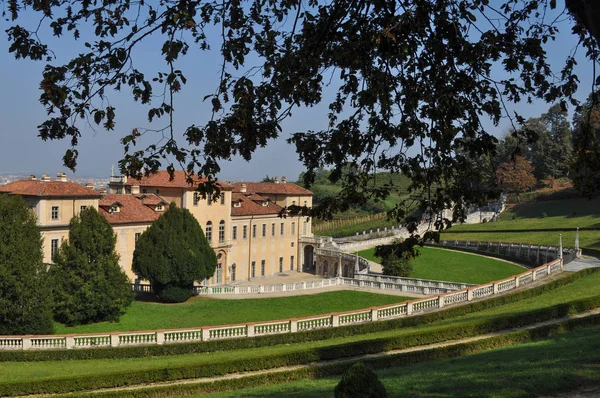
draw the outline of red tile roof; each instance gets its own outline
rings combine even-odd
[[[51,197],[74,197],[99,198],[100,194],[95,190],[87,189],[83,186],[73,182],[67,181],[52,181],[30,180],[20,180],[0,186],[0,193],[8,193],[26,196]]]
[[[233,192],[241,192],[241,184],[246,184],[246,193],[270,194],[293,195],[313,195],[312,192],[294,183],[278,183],[256,182],[239,182],[233,184]]]
[[[137,223],[151,223],[165,212],[156,212],[153,208],[155,204],[163,204],[166,212],[168,205],[164,205],[165,201],[156,195],[152,194],[138,195],[146,197],[142,200],[138,196],[123,194],[110,194],[104,196],[99,202],[99,212],[112,224]],[[118,203],[121,205],[119,212],[111,213],[109,211],[111,205]]]
[[[196,187],[200,184],[206,182],[207,178],[201,178],[194,176],[192,185],[188,184],[186,173],[180,169],[174,172],[173,178],[171,181],[168,171],[162,170],[154,174],[150,174],[149,176],[144,176],[140,179],[129,178],[126,185],[138,185],[141,187],[151,187],[174,188],[188,188],[192,189]],[[218,181],[218,185],[224,190],[231,190],[231,185],[227,183]]]
[[[239,193],[232,193],[232,202],[231,215],[234,216],[263,215],[267,215],[271,214],[276,215],[282,211],[282,207],[270,201],[268,206],[262,206],[263,198],[259,201],[255,201],[243,194]],[[235,207],[233,203],[241,202],[241,207]]]

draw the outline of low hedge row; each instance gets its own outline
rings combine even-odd
[[[209,363],[211,365],[182,365],[161,369],[133,370],[119,373],[91,375],[64,378],[17,382],[0,384],[0,396],[61,393],[137,385],[186,379],[213,377],[227,374],[276,368],[371,354],[476,336],[555,319],[570,313],[580,313],[600,306],[600,296],[596,296],[525,313],[486,320],[472,321],[428,331],[421,331],[406,335],[389,337],[325,347],[299,349],[293,352],[266,355],[258,357]]]
[[[21,351],[0,351],[0,362],[43,361],[100,359],[118,359],[199,353],[264,347],[285,344],[290,344],[331,339],[341,337],[385,331],[401,328],[427,324],[472,313],[537,296],[569,284],[583,277],[600,272],[600,268],[588,268],[545,284],[513,293],[499,296],[417,316],[396,319],[334,328],[328,328],[311,331],[246,338],[209,341],[205,342],[147,346],[104,348],[73,350]]]
[[[476,341],[418,351],[407,352],[360,360],[375,369],[409,366],[415,364],[440,359],[444,359],[477,353],[513,344],[518,344],[530,342],[542,339],[578,328],[600,325],[600,315],[595,315],[582,318],[571,319],[563,322],[515,332]],[[237,390],[254,387],[279,384],[295,380],[312,379],[344,374],[356,361],[355,359],[339,363],[305,368],[295,370],[281,371],[211,382],[183,384],[145,388],[140,390],[131,390],[107,392],[103,392],[102,396],[108,398],[169,397]],[[77,394],[77,396],[91,396],[88,394]]]

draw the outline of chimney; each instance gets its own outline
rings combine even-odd
[[[100,195],[103,196],[107,194],[107,191],[105,187],[101,187],[99,190]]]
[[[32,174],[33,175],[29,175],[27,179],[33,181],[37,180],[36,176]]]
[[[139,194],[140,192],[140,186],[138,185],[132,185],[131,188],[131,194]]]
[[[287,180],[285,176],[282,176],[281,181],[281,183],[286,184],[287,182]]]
[[[41,181],[51,181],[50,176],[47,174],[43,174],[41,177]]]
[[[275,176],[274,178],[274,182],[275,184],[279,184],[279,181],[278,176]]]
[[[66,182],[67,181],[67,177],[65,173],[63,172],[58,172],[56,177],[56,181]]]
[[[246,193],[247,191],[247,187],[245,183],[242,183],[241,185],[240,192],[242,193]]]
[[[87,182],[89,183],[86,183],[85,188],[89,190],[95,190],[95,184],[91,182]]]

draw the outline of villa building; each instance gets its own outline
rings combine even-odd
[[[102,187],[98,192],[91,183],[85,187],[67,180],[65,173],[59,173],[54,181],[47,174],[38,179],[34,177],[0,186],[0,193],[22,195],[36,216],[44,239],[44,261],[50,263],[62,240],[68,239],[68,227],[70,219],[88,206],[94,206],[112,225],[117,238],[116,250],[120,257],[120,265],[132,281],[136,278],[131,269],[135,244],[140,235],[173,203],[190,211],[198,221],[217,256],[217,267],[214,275],[203,283],[210,285],[223,285],[288,272],[314,269],[314,243],[310,219],[303,217],[283,216],[285,207],[292,205],[312,207],[312,192],[292,183],[288,183],[284,177],[272,183],[220,183],[220,197],[215,201],[203,197],[195,188],[203,180],[195,179],[189,184],[184,171],[176,171],[172,180],[165,170],[137,180],[121,176],[111,176],[108,191]]]

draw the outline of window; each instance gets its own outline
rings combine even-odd
[[[147,189],[142,189],[142,193],[145,193],[143,194],[147,193]]]
[[[243,226],[242,239],[247,239],[247,226],[245,225]]]
[[[293,248],[295,243],[295,242],[292,241],[291,244],[292,249]]]
[[[233,226],[232,231],[232,240],[237,240],[237,226]]]
[[[254,224],[252,227],[252,237],[255,238],[256,238],[257,228],[256,224],[255,226]]]
[[[53,262],[55,256],[58,250],[59,243],[59,239],[52,239],[51,242],[51,261]]]
[[[284,234],[284,223],[281,223],[280,226],[280,235],[283,236]]]
[[[307,201],[305,200],[303,204],[306,208],[307,205]]]
[[[253,261],[251,263],[251,277],[253,278],[255,277],[255,273],[256,263],[257,262]]]
[[[194,192],[193,197],[193,205],[197,207],[200,199],[200,194],[198,192]]]
[[[54,220],[58,220],[59,218],[59,207],[57,206],[52,206],[51,211],[51,219]]]
[[[160,190],[158,189],[157,188],[155,192],[158,196],[160,194]]]
[[[231,273],[231,279],[233,283],[236,279],[236,264],[234,264],[236,263],[232,264]]]
[[[271,236],[275,236],[275,223],[272,223],[271,226]]]
[[[208,221],[206,225],[205,233],[206,237],[206,238],[210,243],[212,239],[212,222],[210,221]]]
[[[141,235],[141,233],[135,233],[135,238],[134,238],[135,240],[136,245]]]
[[[212,195],[207,195],[207,202],[208,206],[211,206],[212,204]]]
[[[223,194],[225,193],[221,194],[220,199],[220,201],[221,205],[225,205],[225,194]]]
[[[291,235],[295,235],[295,222],[292,222],[291,225]]]
[[[160,204],[155,207],[155,211],[164,211],[164,206],[161,204]]]
[[[264,276],[265,274],[265,260],[263,260],[265,259],[261,260],[261,275]]]
[[[85,205],[81,205],[80,208],[80,212],[82,212],[87,209],[87,206]]]
[[[122,187],[118,187],[116,190],[116,194],[122,194],[123,192],[123,191]]]
[[[223,220],[221,220],[219,224],[219,242],[224,242],[225,240],[225,221]]]
[[[308,224],[305,220],[303,223],[303,235],[306,236],[308,232]]]
[[[266,224],[262,224],[262,237],[266,237]]]
[[[279,260],[279,273],[282,273],[283,271],[283,257],[280,257]]]
[[[290,270],[294,270],[294,256],[292,256],[294,255],[290,256]]]

